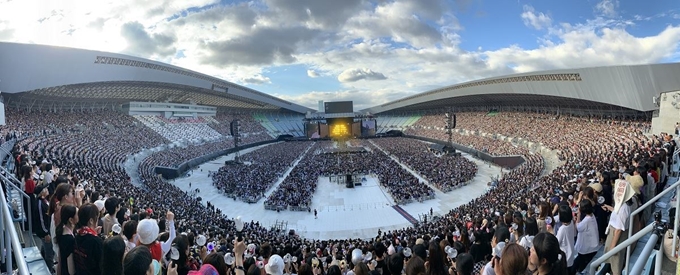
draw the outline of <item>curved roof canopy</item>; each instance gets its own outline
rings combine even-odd
[[[310,109],[240,85],[207,75],[175,66],[145,59],[119,54],[70,48],[30,44],[0,43],[0,90],[11,103],[44,102],[64,104],[115,102],[122,103],[132,101],[149,101],[183,103],[193,103],[218,107],[281,110],[304,113]]]
[[[644,112],[657,109],[652,98],[663,92],[680,90],[680,63],[601,67],[545,71],[490,78],[449,86],[421,93],[364,110],[374,114],[391,111],[411,111],[449,107],[498,106],[560,107],[582,109],[602,109],[619,108]]]

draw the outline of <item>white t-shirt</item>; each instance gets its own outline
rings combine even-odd
[[[576,251],[580,254],[587,254],[598,251],[599,247],[599,232],[597,222],[594,216],[590,215],[586,215],[582,221],[578,223],[577,228],[577,239],[575,245]]]
[[[626,203],[624,201],[618,211],[611,214],[609,223],[613,228],[625,231],[628,229],[628,225],[631,207]]]
[[[528,236],[526,235],[522,237],[519,243],[520,245],[528,250],[533,246],[533,242],[534,236]]]
[[[567,259],[567,266],[569,267],[573,266],[574,260],[576,256],[574,245],[574,241],[576,233],[573,222],[567,225],[562,224],[559,229],[556,236],[558,240],[560,245],[560,249],[566,254]]]
[[[483,275],[495,275],[495,273],[494,269],[491,264],[491,261],[485,265],[480,274]]]

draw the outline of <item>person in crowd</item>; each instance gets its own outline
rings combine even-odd
[[[536,235],[533,241],[533,245],[530,250],[529,261],[529,269],[532,274],[541,275],[568,275],[568,270],[565,253],[561,250],[559,242],[555,236],[546,232],[541,232]]]
[[[593,213],[594,206],[587,201],[581,201],[579,204],[579,211],[575,222],[577,231],[577,239],[574,248],[578,255],[574,261],[574,269],[579,273],[584,271],[587,266],[597,253],[599,246],[599,233],[598,224]]]
[[[131,220],[124,223],[123,226],[122,239],[123,237],[126,247],[126,253],[136,246],[136,242],[137,235],[136,233],[138,224],[136,220]]]
[[[525,220],[525,235],[520,239],[519,244],[523,247],[528,250],[533,246],[533,239],[539,232],[538,226],[535,218],[531,217],[527,217]]]
[[[575,274],[574,261],[576,257],[577,253],[575,251],[574,244],[576,237],[576,230],[572,222],[574,213],[573,213],[571,208],[567,205],[560,205],[559,210],[559,220],[561,224],[556,235],[557,238],[560,245],[560,249],[565,253],[568,270],[568,274],[572,275]],[[585,202],[592,204],[588,199],[584,199]]]
[[[75,243],[73,255],[77,274],[101,274],[101,267],[103,240],[99,236],[101,229],[97,224],[99,220],[99,211],[94,204],[85,204],[78,209],[78,223],[76,224]]]
[[[527,250],[523,248],[523,247],[516,243],[510,243],[505,246],[502,253],[503,257],[500,259],[494,257],[494,269],[495,275],[525,275],[527,272],[527,268],[529,260]]]
[[[492,259],[485,266],[481,274],[484,275],[494,275],[494,265],[498,260],[502,259],[502,253],[505,246],[509,243],[510,233],[508,228],[503,226],[499,226],[495,231],[492,239],[491,244],[493,248]]]
[[[615,184],[614,207],[607,205],[603,206],[609,211],[612,212],[608,226],[608,232],[605,244],[605,252],[608,252],[627,239],[628,235],[629,223],[634,221],[630,218],[630,213],[634,211],[635,205],[633,198],[636,193],[630,183],[624,180],[617,180]],[[608,259],[607,262],[610,263],[611,269],[613,275],[620,275],[623,269],[625,261],[625,251],[621,251]]]
[[[548,225],[549,225],[546,221],[547,217],[551,217],[550,212],[550,210],[548,202],[543,201],[538,204],[539,208],[538,216],[536,220],[538,228],[539,228],[539,232],[548,232]]]
[[[462,253],[458,255],[457,255],[455,263],[452,268],[455,269],[450,274],[452,273],[456,275],[471,275],[473,274],[474,266],[474,261],[473,256],[467,253]]]
[[[52,242],[50,234],[50,215],[48,215],[49,204],[47,198],[49,191],[45,186],[39,185],[34,190],[36,197],[36,203],[33,209],[35,209],[33,227],[34,233],[42,240],[41,253],[50,271],[54,271],[54,257],[55,253],[52,247]]]
[[[128,252],[125,256],[123,260],[123,269],[124,275],[149,275],[160,274],[161,265],[154,265],[150,250],[145,246],[140,246],[134,248]]]
[[[49,204],[48,215],[51,215],[50,222],[50,239],[52,240],[52,244],[53,250],[59,259],[62,257],[59,254],[59,247],[56,241],[56,237],[57,235],[56,230],[58,226],[61,222],[61,207],[65,205],[78,206],[78,201],[75,195],[76,193],[73,187],[67,183],[63,183],[57,186],[50,200]],[[57,270],[61,270],[63,261],[58,262]]]
[[[138,242],[135,246],[143,245],[147,246],[152,253],[154,260],[161,262],[163,255],[170,251],[172,242],[175,239],[176,235],[174,224],[174,214],[169,211],[166,214],[167,221],[170,226],[169,238],[165,241],[161,243],[157,239],[159,235],[159,228],[157,222],[151,219],[144,219],[139,222],[137,226],[137,230]]]
[[[425,262],[426,272],[427,275],[444,275],[448,273],[448,269],[446,266],[446,254],[441,250],[443,250],[435,240],[429,242],[427,261]]]
[[[101,269],[102,275],[123,275],[123,265],[122,265],[126,248],[125,243],[122,237],[118,236],[116,236],[105,239],[102,246],[102,255],[106,255],[101,260]]]
[[[194,275],[226,275],[231,274],[229,271],[227,266],[224,260],[224,255],[221,253],[211,253],[206,256],[203,260],[203,264],[200,269],[201,270],[195,271],[191,271],[187,274]]]
[[[179,275],[185,275],[189,273],[193,268],[189,265],[188,257],[190,252],[189,241],[187,236],[181,235],[174,238],[172,242],[172,246],[169,252],[165,256],[166,262],[170,262],[173,264],[177,265],[177,271]],[[175,253],[177,258],[173,258]]]
[[[106,199],[104,204],[104,208],[107,214],[102,219],[103,223],[102,228],[102,234],[107,237],[111,232],[112,225],[120,223],[117,218],[116,219],[117,214],[121,207],[119,198],[111,197]]]
[[[59,248],[58,256],[59,268],[56,274],[63,275],[76,274],[75,257],[73,253],[75,248],[75,230],[79,219],[76,206],[70,205],[63,205],[60,214],[60,222],[56,227],[56,234],[55,241]]]

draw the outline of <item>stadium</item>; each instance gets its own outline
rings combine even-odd
[[[36,274],[50,274],[52,254],[44,252],[52,218],[42,207],[73,204],[81,209],[95,209],[93,229],[101,222],[103,239],[124,239],[126,247],[138,240],[138,246],[167,242],[191,252],[171,261],[208,263],[201,251],[239,256],[245,252],[232,242],[239,236],[247,246],[245,265],[274,260],[269,255],[294,256],[299,264],[332,266],[335,257],[356,274],[376,260],[387,270],[386,258],[399,259],[439,255],[444,259],[470,262],[477,274],[507,242],[535,251],[538,238],[545,257],[566,257],[579,272],[593,271],[613,255],[619,260],[605,268],[620,269],[629,253],[626,269],[633,269],[650,257],[665,270],[676,270],[663,248],[676,244],[676,196],[679,166],[676,147],[680,80],[680,63],[600,67],[532,72],[476,80],[432,90],[362,110],[353,110],[351,103],[329,102],[315,110],[241,85],[165,63],[114,53],[30,44],[0,43],[0,72],[4,125],[0,126],[3,192],[4,247],[15,256],[4,257],[3,271],[10,267]],[[560,243],[550,243],[541,236],[545,232],[558,236]],[[634,231],[617,229],[610,216]],[[572,245],[567,254],[547,250]],[[156,223],[156,233],[149,237],[148,222]],[[586,230],[574,224],[578,220],[595,227]],[[652,253],[647,244],[658,240],[660,246]],[[621,247],[621,252],[603,256],[610,248]],[[622,206],[628,215],[616,216]],[[286,264],[297,261],[285,256]]]

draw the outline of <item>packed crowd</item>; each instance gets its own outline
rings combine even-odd
[[[254,203],[264,196],[264,193],[293,165],[295,160],[299,158],[311,144],[311,142],[294,142],[292,143],[278,143],[268,146],[260,151],[254,151],[241,156],[240,160],[247,165],[225,165],[216,172],[211,175],[214,185],[230,197],[237,198],[245,202]]]
[[[462,156],[444,155],[439,157],[428,150],[429,144],[412,139],[392,138],[385,138],[381,139],[375,139],[374,143],[396,157],[400,161],[414,170],[421,176],[425,178],[428,182],[444,192],[463,186],[473,179],[477,172],[477,166],[471,161]]]
[[[491,137],[479,135],[482,133],[472,134],[462,134],[455,129],[452,133],[452,142],[496,156],[517,155],[525,155],[529,152],[525,147],[517,146],[509,146],[508,142]],[[417,123],[406,130],[406,133],[439,140],[448,140],[448,136],[445,130],[441,130],[444,128],[435,126],[442,121],[442,117],[435,115],[427,115],[420,118]],[[461,114],[462,118],[456,120],[467,119],[467,114]],[[498,132],[492,131],[487,133],[494,134]],[[467,129],[460,125],[457,128]]]
[[[328,149],[332,148],[333,143],[329,141],[316,143],[284,180],[274,193],[269,196],[265,202],[265,208],[275,210],[289,209],[306,211],[311,209],[311,201],[319,176],[343,176],[349,174],[367,175],[372,174],[377,175],[380,182],[399,204],[405,204],[417,200],[421,200],[432,197],[434,193],[432,189],[420,181],[413,175],[369,143],[364,141],[353,144],[351,148],[356,148],[360,147],[369,148],[358,153],[327,153]]]
[[[266,129],[258,122],[254,119],[252,114],[246,114],[236,113],[232,114],[220,112],[215,116],[215,120],[219,123],[209,123],[208,125],[221,134],[225,136],[231,135],[231,130],[230,126],[231,122],[237,119],[240,121],[240,131],[243,133],[265,133]]]
[[[526,138],[560,150],[560,156],[566,163],[545,177],[538,178],[543,169],[539,156],[530,157],[523,165],[503,175],[497,187],[469,203],[452,210],[441,218],[425,224],[378,234],[373,240],[308,240],[267,229],[254,222],[246,222],[243,232],[244,242],[233,244],[236,234],[235,222],[215,209],[203,206],[198,200],[143,169],[144,190],[131,185],[117,160],[144,147],[152,147],[159,138],[151,133],[132,139],[136,133],[144,130],[123,119],[117,129],[104,136],[81,135],[58,124],[72,115],[59,113],[32,121],[33,114],[8,112],[8,121],[31,121],[14,129],[12,124],[1,128],[5,133],[17,132],[21,138],[15,151],[19,176],[27,192],[33,183],[32,192],[43,207],[36,207],[36,234],[44,240],[43,252],[55,245],[56,257],[45,256],[46,261],[56,260],[61,274],[141,274],[158,265],[157,275],[163,269],[173,272],[164,262],[175,262],[179,274],[186,274],[191,270],[214,268],[217,274],[258,272],[257,257],[240,257],[244,253],[261,257],[266,273],[281,275],[284,269],[296,274],[340,274],[348,269],[363,274],[374,268],[395,275],[402,273],[398,263],[405,265],[406,274],[444,274],[455,269],[458,274],[472,274],[472,269],[503,274],[518,274],[529,269],[545,274],[568,274],[588,263],[595,244],[605,243],[605,251],[624,240],[613,236],[627,236],[628,214],[662,189],[668,177],[669,162],[675,148],[675,141],[669,136],[646,136],[641,133],[649,124],[644,122],[576,118],[520,113],[488,117],[483,114],[458,114],[459,128]],[[207,253],[197,241],[199,233],[215,244],[214,251],[236,255],[235,264],[227,268],[218,252]],[[67,125],[101,123],[86,115],[74,116]],[[318,176],[316,171],[294,170],[288,178],[304,179]],[[361,254],[371,251],[373,257],[357,260],[352,256],[354,247],[362,249]],[[625,193],[622,199],[614,200],[614,186],[621,183]],[[621,255],[611,261],[613,274],[620,274]],[[458,251],[455,263],[447,258],[446,244]],[[110,225],[112,234],[100,234],[97,230],[100,219],[105,229]],[[646,212],[632,219],[637,226],[649,218]],[[307,154],[301,163],[310,165],[314,154]],[[281,259],[288,254],[298,257],[294,263]],[[329,264],[315,264],[313,257],[327,260]],[[122,248],[122,253],[112,253],[112,244]],[[477,121],[469,126],[464,118],[468,117]],[[345,260],[333,262],[333,253]],[[97,143],[107,144],[101,147],[86,147]],[[609,226],[609,234],[599,233]],[[118,141],[105,143],[98,139]],[[53,206],[53,211],[40,211]],[[571,132],[562,129],[582,129]],[[244,244],[254,244],[248,250]],[[594,234],[598,242],[591,242]]]
[[[203,118],[191,119],[180,119],[172,118],[168,119],[162,116],[154,115],[135,115],[134,118],[163,137],[171,142],[196,142],[212,140],[223,138],[221,134],[208,126],[205,122]]]

